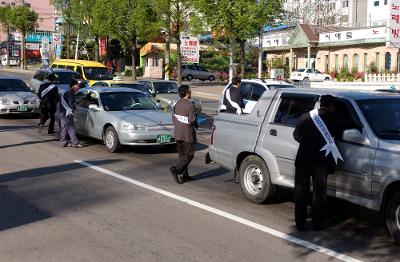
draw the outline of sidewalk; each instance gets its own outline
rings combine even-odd
[[[192,93],[194,97],[196,97],[214,100],[219,100],[220,97],[225,86],[216,86],[196,87],[194,84],[192,87]]]
[[[0,72],[17,73],[25,74],[29,75],[33,75],[36,71],[40,69],[40,67],[34,66],[28,66],[28,69],[26,70],[21,70],[20,67],[12,67],[8,68],[4,66],[1,66],[0,68]]]

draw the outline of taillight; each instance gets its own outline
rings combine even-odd
[[[210,144],[213,145],[214,143],[214,136],[216,128],[214,124],[212,127],[211,139]]]

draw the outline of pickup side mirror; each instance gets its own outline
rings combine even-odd
[[[96,111],[100,111],[101,110],[99,106],[94,104],[90,104],[88,108],[90,110]]]
[[[370,141],[357,129],[348,129],[343,132],[343,140],[349,142],[364,145],[368,146],[369,144],[370,146]]]
[[[154,98],[158,95],[154,92],[151,93],[152,97],[154,97]]]

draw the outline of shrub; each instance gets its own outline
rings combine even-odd
[[[215,71],[216,76],[216,80],[217,79],[221,81],[227,81],[229,77],[229,73],[224,71],[217,71],[216,73]]]
[[[125,71],[125,76],[130,77],[132,76],[132,70],[129,69]]]
[[[356,80],[363,79],[365,75],[365,73],[363,72],[356,72],[354,75],[354,79]]]
[[[378,68],[374,62],[371,62],[368,67],[367,70],[368,73],[376,74],[379,73],[379,69]]]

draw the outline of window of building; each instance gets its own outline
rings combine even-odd
[[[31,4],[30,6],[30,3],[24,3],[25,6],[29,8],[30,8]]]
[[[330,2],[329,7],[330,12],[331,10],[335,10],[336,8],[336,3],[331,3]]]
[[[364,53],[364,69],[363,67],[364,72],[367,71],[368,67],[368,53]]]
[[[145,67],[148,67],[149,65],[149,59],[147,58],[145,58]]]
[[[388,0],[384,0],[384,5],[388,5]]]
[[[386,52],[385,55],[385,70],[389,70],[387,71],[391,70],[391,54],[390,52]]]
[[[379,52],[376,52],[375,59],[375,64],[379,71],[380,65],[379,56]]]
[[[153,58],[153,59],[152,63],[153,67],[158,67],[159,65],[159,59],[157,58]]]
[[[374,6],[379,6],[379,1],[374,1]]]
[[[349,68],[348,61],[348,55],[344,54],[346,55],[343,55],[343,68],[348,69]]]
[[[274,123],[294,127],[297,123],[300,118],[303,114],[313,110],[318,97],[316,96],[302,96],[287,94],[282,96],[281,102],[274,118]]]
[[[339,55],[337,54],[335,54],[335,69],[334,67],[335,71],[335,72],[339,71]]]
[[[342,3],[342,7],[345,8],[347,8],[349,4],[349,2],[347,1],[343,1]]]
[[[353,57],[353,70],[354,70],[358,71],[359,67],[359,56],[358,54],[354,54]]]

